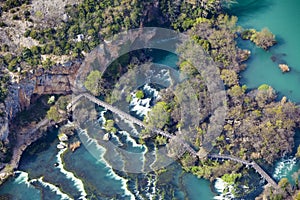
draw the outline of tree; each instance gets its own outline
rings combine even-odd
[[[84,83],[84,85],[86,88],[86,89],[90,91],[93,95],[98,96],[100,95],[101,91],[103,91],[102,84],[102,75],[100,71],[96,70],[92,71],[91,71],[89,75],[87,77]]]
[[[50,120],[54,120],[52,121],[58,122],[60,119],[60,115],[56,107],[57,106],[52,106],[47,112],[47,118]]]
[[[296,157],[299,158],[300,158],[300,144],[297,149]]]
[[[230,96],[234,97],[238,97],[242,96],[245,92],[244,88],[243,88],[238,85],[235,85],[231,88],[230,88],[228,92]]]
[[[141,99],[145,98],[144,97],[144,94],[142,90],[138,90],[136,93],[136,98]]]
[[[258,89],[258,90],[263,91],[267,91],[270,87],[270,86],[266,84],[263,84],[259,86]]]
[[[265,28],[260,31],[262,32],[257,32],[252,35],[250,40],[256,44],[258,46],[266,50],[270,47],[276,44],[275,36],[266,28]]]
[[[238,76],[236,72],[232,70],[224,69],[223,69],[221,73],[221,79],[223,80],[226,85],[230,87],[237,84],[238,82]]]
[[[114,135],[117,131],[117,130],[114,126],[114,121],[112,120],[107,120],[105,123],[105,129],[107,132],[114,133]]]
[[[51,104],[55,103],[55,96],[51,96],[51,98],[50,96],[47,102],[47,104],[51,105]]]
[[[159,102],[149,111],[145,120],[147,125],[147,128],[151,129],[155,128],[162,129],[165,125],[169,123],[170,119],[170,115],[168,111],[168,106],[166,102]]]

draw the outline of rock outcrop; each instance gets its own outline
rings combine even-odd
[[[30,104],[31,97],[33,93],[35,86],[35,81],[31,80],[23,80],[18,83],[16,83],[12,84],[9,88],[9,92],[7,97],[5,100],[6,111],[8,114],[8,118],[9,120],[13,118],[16,114],[22,110],[26,109]]]
[[[6,110],[5,112],[5,107],[3,103],[1,103],[0,106],[0,113],[1,111],[0,116],[0,138],[3,142],[4,141],[7,139],[9,131],[8,124],[8,116]]]
[[[14,118],[17,113],[27,108],[32,102],[32,98],[34,94],[38,95],[51,94],[67,94],[72,92],[73,88],[74,81],[79,67],[81,63],[78,60],[76,63],[72,63],[67,66],[61,65],[52,67],[50,70],[43,70],[41,69],[37,71],[29,77],[20,81],[21,82],[17,83],[16,82],[9,86],[9,92],[7,97],[5,100],[5,113],[6,119],[0,120],[0,123],[2,123],[0,130],[0,140],[7,140],[8,132],[8,121]]]
[[[288,65],[284,64],[279,64],[279,67],[283,73],[291,71],[290,70],[290,69]]]

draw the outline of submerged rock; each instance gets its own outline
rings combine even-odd
[[[62,133],[61,132],[58,136],[59,140],[62,142],[67,142],[68,140],[68,136],[66,134]]]
[[[63,143],[59,143],[57,146],[58,149],[65,149],[66,147],[67,146]]]
[[[290,69],[288,65],[284,64],[279,64],[279,67],[283,73],[291,71],[290,70]]]
[[[105,141],[109,141],[111,137],[110,133],[106,133],[103,137],[104,142]]]
[[[78,148],[80,147],[81,143],[80,141],[77,141],[69,145],[70,150],[73,152]]]

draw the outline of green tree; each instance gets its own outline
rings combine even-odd
[[[117,131],[117,130],[114,126],[114,121],[112,120],[107,120],[105,123],[105,129],[107,132],[114,133],[114,135]]]
[[[300,144],[297,149],[296,157],[299,158],[300,158]]]
[[[50,120],[54,120],[52,121],[58,122],[60,119],[60,115],[56,107],[57,106],[52,106],[47,112],[47,118]]]
[[[245,92],[245,90],[241,87],[239,85],[235,85],[231,88],[230,88],[228,92],[230,96],[234,97],[238,97],[242,96]]]
[[[136,93],[136,98],[141,99],[145,98],[144,97],[144,94],[142,90],[138,90]]]
[[[102,79],[102,75],[100,71],[96,70],[92,71],[91,71],[89,75],[87,77],[84,83],[84,85],[86,88],[86,89],[90,91],[93,95],[98,96],[100,95],[101,91],[103,91],[102,84],[103,80]]]
[[[223,69],[221,73],[221,79],[223,80],[226,85],[230,87],[237,84],[238,82],[238,76],[236,72],[232,70],[224,69]]]
[[[258,90],[263,91],[267,91],[270,87],[270,86],[266,84],[263,84],[259,86],[258,89]]]
[[[270,47],[276,44],[275,36],[266,28],[265,28],[258,32],[254,33],[251,37],[251,41],[252,41],[258,46],[266,50]]]
[[[225,174],[220,178],[229,184],[234,184],[239,177],[240,179],[242,175],[239,173],[237,174],[234,173],[230,174]]]
[[[166,102],[159,102],[149,111],[145,120],[147,125],[147,128],[151,129],[155,128],[162,129],[165,125],[169,123],[170,119],[170,114],[168,110],[168,106]]]

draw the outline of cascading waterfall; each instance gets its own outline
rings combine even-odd
[[[64,168],[61,156],[67,149],[65,148],[66,149],[61,149],[58,153],[56,157],[57,157],[57,160],[58,166],[57,166],[61,173],[63,173],[66,177],[74,182],[74,185],[81,194],[81,195],[80,199],[85,200],[87,195],[86,191],[85,190],[83,182],[79,179],[75,177],[75,175],[71,172],[68,171]]]
[[[56,186],[50,183],[44,181],[43,178],[43,177],[38,178],[40,179],[35,179],[30,181],[31,183],[36,181],[40,183],[43,187],[48,188],[53,192],[55,192],[58,196],[62,197],[59,199],[64,200],[72,200],[72,198],[66,194],[61,191],[60,188],[59,188]]]
[[[292,171],[296,171],[298,169],[294,169],[296,168],[297,161],[296,157],[290,157],[288,158],[283,158],[276,164],[275,169],[273,175],[273,176],[276,180],[280,180],[280,179],[288,176]]]

